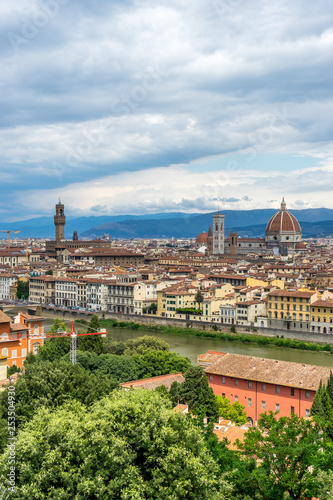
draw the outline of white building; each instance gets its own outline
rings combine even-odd
[[[10,298],[10,286],[17,281],[17,277],[15,275],[8,273],[2,273],[4,274],[0,274],[0,299],[7,300]]]

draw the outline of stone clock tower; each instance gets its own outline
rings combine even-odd
[[[56,215],[54,216],[55,234],[55,239],[56,243],[59,243],[60,241],[65,239],[64,234],[64,229],[66,221],[66,217],[64,213],[64,207],[59,198],[59,202],[56,206]]]

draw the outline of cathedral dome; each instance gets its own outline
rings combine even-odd
[[[198,237],[196,239],[196,244],[207,244],[207,236],[208,236],[206,232],[201,232],[203,233],[200,233]]]
[[[297,233],[301,233],[301,229],[298,221],[290,212],[286,210],[286,204],[283,198],[280,210],[270,219],[267,225],[266,230],[266,235],[269,233],[281,233],[286,232]]]

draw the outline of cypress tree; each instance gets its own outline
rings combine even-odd
[[[322,381],[320,381],[319,387],[314,397],[311,409],[311,416],[315,416],[316,415],[322,417],[323,417],[323,410],[322,406],[321,397],[323,390],[323,388]]]
[[[329,379],[327,383],[327,391],[330,398],[332,408],[333,406],[333,375],[331,370]]]

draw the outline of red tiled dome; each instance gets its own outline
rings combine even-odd
[[[280,211],[275,214],[269,221],[266,228],[266,233],[273,232],[294,232],[301,233],[301,228],[297,220],[291,213],[286,210],[286,205],[283,199]]]
[[[206,232],[202,232],[196,239],[196,244],[207,244],[207,236],[208,236]]]

